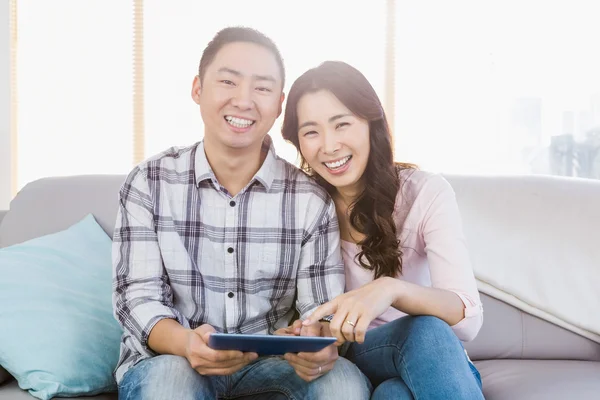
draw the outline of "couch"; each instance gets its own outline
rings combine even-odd
[[[484,323],[477,339],[464,345],[481,373],[485,397],[490,400],[579,399],[600,399],[600,344],[533,316],[482,293],[484,308]],[[125,176],[80,176],[47,178],[30,183],[22,189],[11,203],[9,211],[0,212],[0,248],[64,229],[91,212],[107,233],[112,232],[116,216],[118,190]],[[550,216],[561,211],[550,199],[555,192],[576,200],[584,187],[585,196],[594,196],[596,206],[584,211],[597,216],[600,209],[600,182],[554,177],[529,176],[515,177],[445,176],[455,189],[463,218],[468,242],[482,229],[493,233],[495,222],[510,219],[513,210],[524,190],[533,191],[540,196],[539,206],[531,206],[527,212]],[[20,389],[15,381],[9,377],[0,386],[0,400],[24,400],[34,398]],[[489,257],[503,257],[501,236],[477,251],[489,252]],[[490,195],[509,192],[513,202],[489,202]],[[92,398],[100,400],[117,399],[115,394],[105,394]],[[532,224],[526,233],[535,236],[541,227]],[[567,237],[573,247],[580,241],[591,238]],[[598,219],[580,218],[579,224],[597,223]],[[0,368],[0,381],[8,374]],[[600,268],[599,261],[595,268]]]

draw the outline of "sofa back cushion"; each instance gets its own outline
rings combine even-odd
[[[118,201],[118,193],[121,185],[125,180],[125,175],[90,175],[86,176],[60,177],[45,178],[27,184],[10,203],[10,211],[3,219],[0,225],[0,247],[5,247],[32,239],[44,235],[61,231],[81,220],[86,214],[91,213],[107,234],[111,237],[115,226]]]
[[[556,359],[600,361],[600,344],[583,337],[556,325],[529,314],[501,301],[481,293],[484,310],[484,322],[479,334],[473,341],[464,344],[471,359],[476,360],[499,359]]]

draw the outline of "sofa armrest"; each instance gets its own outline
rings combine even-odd
[[[2,221],[2,220],[4,217],[8,212],[7,210],[0,210],[0,225]]]

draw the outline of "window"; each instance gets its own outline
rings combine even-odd
[[[382,0],[357,2],[312,0],[297,2],[231,0],[227,2],[184,0],[169,2],[157,0],[12,0],[16,7],[17,55],[15,80],[17,89],[17,187],[44,176],[80,174],[126,174],[136,162],[135,154],[148,157],[174,145],[188,145],[202,139],[202,124],[198,109],[189,96],[203,47],[219,29],[233,24],[257,28],[275,40],[285,60],[287,75],[286,92],[297,75],[327,59],[346,60],[365,74],[383,100],[394,126],[396,159],[416,163],[423,169],[448,173],[485,174],[549,174],[600,178],[600,66],[600,50],[595,42],[600,35],[593,0],[477,2],[469,0],[424,2]],[[280,118],[271,131],[279,154],[295,163],[296,151],[280,137]],[[389,49],[394,50],[394,70],[388,74],[386,61]],[[134,121],[139,123],[142,141],[134,141]],[[138,11],[143,25],[135,24],[134,11]],[[392,8],[393,25],[388,24],[387,10]],[[134,69],[135,55],[143,55]],[[134,96],[134,84],[143,89]]]
[[[17,169],[18,189],[33,180],[46,176],[100,173],[104,174],[127,173],[132,167],[132,96],[132,29],[131,2],[120,0],[55,0],[51,1],[33,0],[20,0],[17,4],[17,134],[18,140]]]
[[[418,163],[425,169],[454,173],[479,174],[550,174],[600,179],[600,48],[597,43],[600,33],[594,1],[518,1],[484,2],[462,0],[453,2],[435,2],[435,13],[430,2],[396,1],[396,154],[398,158]]]
[[[328,59],[346,60],[364,72],[382,97],[384,89],[385,1],[351,5],[342,0],[326,1],[309,0],[286,5],[276,0],[248,1],[230,0],[224,13],[223,3],[186,0],[174,2],[151,0],[135,2],[143,12],[143,71],[134,69],[134,2],[121,0],[61,0],[50,2],[42,0],[18,0],[18,187],[42,176],[96,173],[128,173],[134,165],[133,116],[133,98],[134,77],[143,75],[143,95],[135,98],[143,102],[143,154],[146,158],[173,146],[188,145],[202,139],[202,124],[198,109],[190,95],[191,85],[204,47],[219,29],[231,25],[244,25],[259,29],[276,42],[284,58],[287,76],[286,92],[298,75]],[[281,117],[270,131],[280,156],[296,162],[296,150],[280,138]]]

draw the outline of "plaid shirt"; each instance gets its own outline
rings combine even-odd
[[[276,156],[268,136],[262,148],[267,154],[262,166],[247,186],[233,198],[219,183],[207,162],[202,141],[188,148],[172,148],[144,162],[132,171],[121,188],[113,248],[113,303],[116,317],[123,328],[120,359],[115,374],[118,383],[129,368],[141,360],[156,355],[147,344],[150,331],[159,320],[166,318],[176,319],[184,327],[193,329],[203,324],[211,324],[218,332],[241,333],[272,333],[277,329],[289,325],[296,309],[304,319],[319,305],[342,293],[344,289],[344,271],[339,246],[338,224],[333,203],[325,191],[295,167]]]

